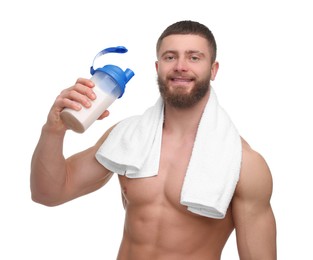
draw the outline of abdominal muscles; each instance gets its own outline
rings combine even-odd
[[[135,260],[146,259],[188,259],[195,256],[197,260],[206,259],[219,259],[222,249],[225,245],[226,241],[233,229],[233,225],[230,210],[225,218],[221,220],[213,219],[197,215],[188,211],[185,206],[182,206],[179,202],[181,185],[183,181],[183,177],[179,182],[179,176],[176,176],[175,183],[169,189],[164,183],[171,183],[170,179],[165,180],[161,172],[158,176],[139,179],[131,179],[121,176],[120,181],[126,214],[125,219],[124,234],[120,250],[118,259],[124,260],[137,259]]]

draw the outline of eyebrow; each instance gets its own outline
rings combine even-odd
[[[203,52],[196,50],[188,50],[184,52],[186,53],[184,54],[189,54],[187,55],[193,54],[197,54],[201,56],[205,56]],[[170,53],[171,54],[176,54],[177,56],[178,52],[179,51],[172,50],[168,50],[166,51],[163,53],[162,53],[161,57],[162,57]]]
[[[190,54],[197,54],[204,57],[205,56],[203,52],[196,50],[188,50],[190,51],[186,51],[185,53]]]

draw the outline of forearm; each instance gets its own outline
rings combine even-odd
[[[47,205],[53,205],[57,203],[58,197],[61,194],[66,182],[67,170],[66,162],[63,153],[63,146],[65,131],[55,131],[51,129],[46,125],[42,129],[41,135],[32,157],[31,166],[31,178],[30,182],[31,186],[32,199],[37,202]]]

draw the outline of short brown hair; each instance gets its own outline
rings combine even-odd
[[[215,38],[213,34],[208,27],[198,22],[189,20],[184,20],[175,23],[167,27],[163,32],[158,39],[156,47],[156,51],[158,52],[163,39],[168,36],[177,34],[182,35],[191,34],[200,36],[206,39],[212,51],[212,63],[216,60],[216,56],[217,48]]]

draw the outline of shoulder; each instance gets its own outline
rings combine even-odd
[[[95,146],[96,149],[98,149],[107,138],[111,132],[116,126],[118,124],[116,124],[112,126],[108,129],[107,129],[105,133],[100,137]]]
[[[268,202],[271,196],[272,192],[272,176],[270,170],[266,161],[262,155],[258,152],[252,149],[248,143],[242,138],[242,163],[241,167],[240,176],[235,193],[235,197],[247,200],[254,200],[254,199],[267,201]]]
[[[246,141],[242,139],[242,164],[240,176],[232,202],[232,215],[237,238],[238,250],[239,255],[246,259],[276,259],[276,229],[275,218],[272,210],[270,201],[272,192],[272,178],[270,170],[265,160],[262,155],[250,147]]]
[[[125,131],[129,130],[129,126],[131,125],[135,125],[138,123],[140,116],[136,115],[135,116],[131,116],[124,119],[115,124],[108,129],[107,130],[100,138],[97,142],[95,146],[97,150],[102,144],[103,144],[112,132],[113,132],[113,135],[116,132]],[[132,127],[135,128],[135,127],[136,126]]]

